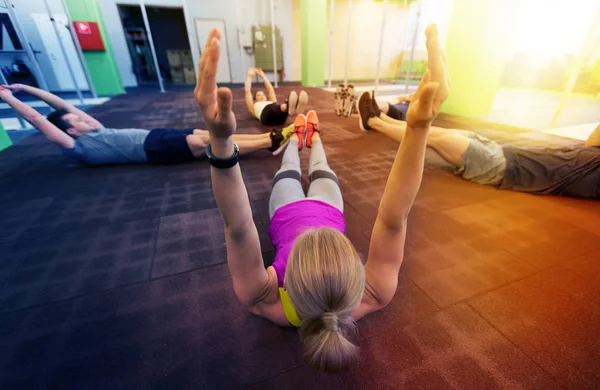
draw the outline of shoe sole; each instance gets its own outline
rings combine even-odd
[[[309,99],[308,95],[305,91],[301,91],[299,95],[298,96],[298,102],[297,106],[296,113],[301,114],[303,114],[306,109],[308,103],[308,99]]]
[[[345,90],[346,94],[344,102],[343,116],[348,116],[350,111],[351,106],[355,91],[353,85],[349,85]]]
[[[309,139],[309,135],[308,124],[310,123],[308,120],[308,114],[310,114],[310,112],[314,112],[314,110],[310,110],[306,115],[307,119],[305,130],[306,134],[306,138],[305,142],[304,142],[307,148],[311,148],[312,146],[312,135]],[[308,142],[309,140],[310,138],[310,143]]]
[[[290,141],[290,139],[287,140],[287,141],[283,143],[274,151],[272,153],[273,156],[277,156],[279,154],[286,148]]]
[[[342,96],[343,84],[342,86],[341,84],[337,86],[336,91],[334,95],[335,99],[335,113],[337,116],[341,116],[342,112],[343,104]]]
[[[288,115],[295,116],[296,114],[296,109],[298,102],[298,96],[296,92],[292,91],[289,96],[288,101]]]
[[[354,111],[356,99],[356,95],[355,97],[354,95],[350,103],[350,108],[348,112],[347,117],[350,117]]]

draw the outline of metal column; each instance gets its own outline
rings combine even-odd
[[[27,53],[33,67],[36,75],[36,79],[40,87],[48,92],[48,87],[46,83],[36,58],[30,45],[16,16],[12,5],[10,0],[4,0],[10,18],[15,28],[24,49]]]
[[[70,16],[65,0],[61,0],[62,5],[69,25],[69,30],[84,72],[90,91],[93,97],[97,99],[97,94],[84,56],[77,36],[75,32],[75,27]]]
[[[199,78],[198,70],[199,64],[199,57],[195,57],[193,48],[195,47],[197,48],[200,46],[197,44],[192,43],[197,41],[197,37],[193,39],[192,37],[194,36],[192,32],[195,31],[195,26],[190,26],[191,18],[190,20],[189,13],[187,7],[187,0],[182,0],[183,11],[184,15],[185,22],[188,35],[188,39],[191,53],[195,64],[194,69],[197,81]]]
[[[346,52],[345,74],[344,77],[344,86],[347,87],[348,85],[348,72],[349,66],[350,44],[351,29],[352,15],[352,0],[348,0],[348,16],[347,29]]]
[[[418,30],[419,23],[423,0],[419,0],[418,7],[413,36],[410,60],[408,67],[405,84],[405,88],[404,93],[408,93],[410,77],[411,77],[412,67],[413,62]]]
[[[242,76],[246,74],[249,68],[247,64],[246,57],[243,44],[242,31],[244,27],[243,26],[240,1],[239,0],[235,0],[236,16],[236,25],[238,42],[240,54],[240,63],[242,68],[242,72],[240,73]]]
[[[274,21],[275,14],[274,16],[274,0],[270,0],[271,21],[272,41],[273,64],[274,70],[274,85],[276,89],[278,86],[277,57],[276,42],[275,26]]]
[[[166,92],[163,83],[159,65],[157,57],[150,27],[148,19],[145,5],[144,0],[140,0],[140,6],[143,19],[148,39],[152,54],[153,60],[156,70],[161,92]]]
[[[329,34],[329,51],[328,74],[328,88],[331,88],[332,75],[333,53],[333,48],[334,26],[334,14],[335,0],[330,0],[330,11]]]
[[[57,26],[56,25],[56,21],[53,15],[50,7],[48,3],[48,0],[44,0],[44,2],[46,9],[54,30],[56,36],[63,56],[67,65],[67,68],[74,84],[75,89],[81,105],[84,105],[84,99],[80,89],[79,88],[77,80],[70,62],[68,57]]]
[[[387,8],[388,0],[384,0],[382,7],[382,18],[380,34],[379,48],[377,66],[376,71],[375,88],[375,94],[378,90],[380,70],[381,61],[383,44],[385,25],[386,25],[386,12]]]

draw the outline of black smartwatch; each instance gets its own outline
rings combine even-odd
[[[231,168],[238,164],[240,155],[238,146],[234,143],[234,152],[232,156],[228,158],[219,158],[215,156],[212,152],[211,145],[209,142],[205,148],[205,152],[209,162],[213,167],[221,169],[226,169]]]

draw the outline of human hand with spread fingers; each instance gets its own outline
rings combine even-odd
[[[449,81],[445,60],[445,56],[439,46],[437,30],[435,25],[429,25],[426,29],[428,60],[428,68],[423,77],[411,101],[407,114],[407,125],[415,130],[421,130],[428,129],[432,122],[438,114],[443,103],[448,97],[450,92]]]
[[[13,95],[12,90],[5,85],[1,85],[3,86],[0,86],[0,98],[4,99],[6,97],[10,97]]]
[[[220,52],[220,42],[221,34],[218,29],[213,28],[209,35],[199,63],[199,76],[197,85],[194,91],[194,96],[199,105],[209,131],[212,149],[215,156],[221,158],[230,157],[234,151],[233,142],[231,138],[236,129],[236,119],[232,111],[232,94],[230,88],[217,88],[216,77]]]

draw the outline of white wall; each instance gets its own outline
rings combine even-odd
[[[33,49],[41,53],[35,54],[40,67],[44,70],[44,77],[49,89],[55,91],[59,89],[57,79],[52,72],[47,71],[51,66],[49,56],[63,56],[59,46],[52,48],[46,48],[43,43],[41,36],[31,15],[33,13],[46,13],[46,9],[43,0],[28,0],[26,1],[13,1],[14,11],[20,25],[27,40],[31,45]],[[51,11],[56,14],[64,14],[64,11],[59,0],[49,0]],[[8,54],[2,54],[0,61],[3,67],[12,62],[13,57]],[[34,68],[31,64],[26,54],[21,54],[16,56],[24,61],[34,73]],[[23,46],[27,43],[20,41]]]
[[[74,43],[69,32],[66,28],[67,24],[66,12],[60,0],[47,0],[51,13],[55,17],[62,40],[68,59],[66,59],[53,26],[49,19],[47,9],[43,0],[13,1],[14,11],[17,21],[12,22],[18,34],[18,24],[24,36],[20,36],[21,43],[24,47],[28,42],[35,53],[35,57],[42,72],[42,76],[50,91],[71,91],[75,89],[66,61],[68,61],[78,81],[79,87],[84,90],[88,88],[83,69],[76,51]],[[35,75],[35,69],[34,65],[26,53],[6,53],[0,52],[0,67],[10,66],[15,59],[22,59]]]
[[[211,19],[223,19],[225,22],[231,73],[233,83],[244,83],[247,72],[247,68],[254,65],[254,57],[245,53],[241,56],[237,30],[238,12],[243,28],[250,33],[252,24],[265,23],[270,23],[270,0],[229,0],[209,1],[187,0],[146,0],[145,4],[149,6],[159,6],[182,7],[186,1],[188,31],[193,58],[198,61],[200,55],[194,20],[198,18]],[[117,4],[125,4],[132,5],[139,4],[139,0],[99,0],[105,23],[108,37],[115,55],[121,76],[125,86],[133,86],[137,85],[124,33],[118,11]],[[292,20],[292,0],[275,0],[275,22],[281,31],[284,43],[284,65],[286,69],[286,80],[299,80],[301,75],[294,72],[294,65],[293,44],[300,44],[293,41]]]
[[[26,53],[6,53],[0,52],[0,67],[9,67],[16,60],[20,60],[24,61],[27,66],[33,71],[33,66],[32,66],[28,57]],[[4,14],[7,12],[0,12]],[[23,45],[25,43],[21,42]]]
[[[334,30],[332,56],[333,60],[332,75],[332,80],[343,80],[346,66],[346,41],[349,30],[350,36],[348,71],[348,79],[353,80],[375,79],[376,74],[381,26],[382,20],[383,2],[374,2],[370,0],[353,0],[351,22],[348,30],[348,15],[349,9],[347,0],[335,0],[334,19]],[[413,2],[405,9],[402,2],[388,2],[386,13],[386,23],[383,36],[380,78],[387,78],[397,77],[400,73],[400,59],[407,61],[410,57],[414,27],[418,4]],[[426,59],[426,53],[424,32],[427,24],[436,23],[441,36],[444,37],[448,29],[452,10],[453,0],[424,0],[417,35],[417,45],[415,51],[415,60]],[[329,45],[329,1],[327,7],[327,17],[328,29],[326,39]],[[328,76],[329,46],[327,45],[326,65],[326,79]],[[295,20],[300,18],[299,9],[294,14]]]

